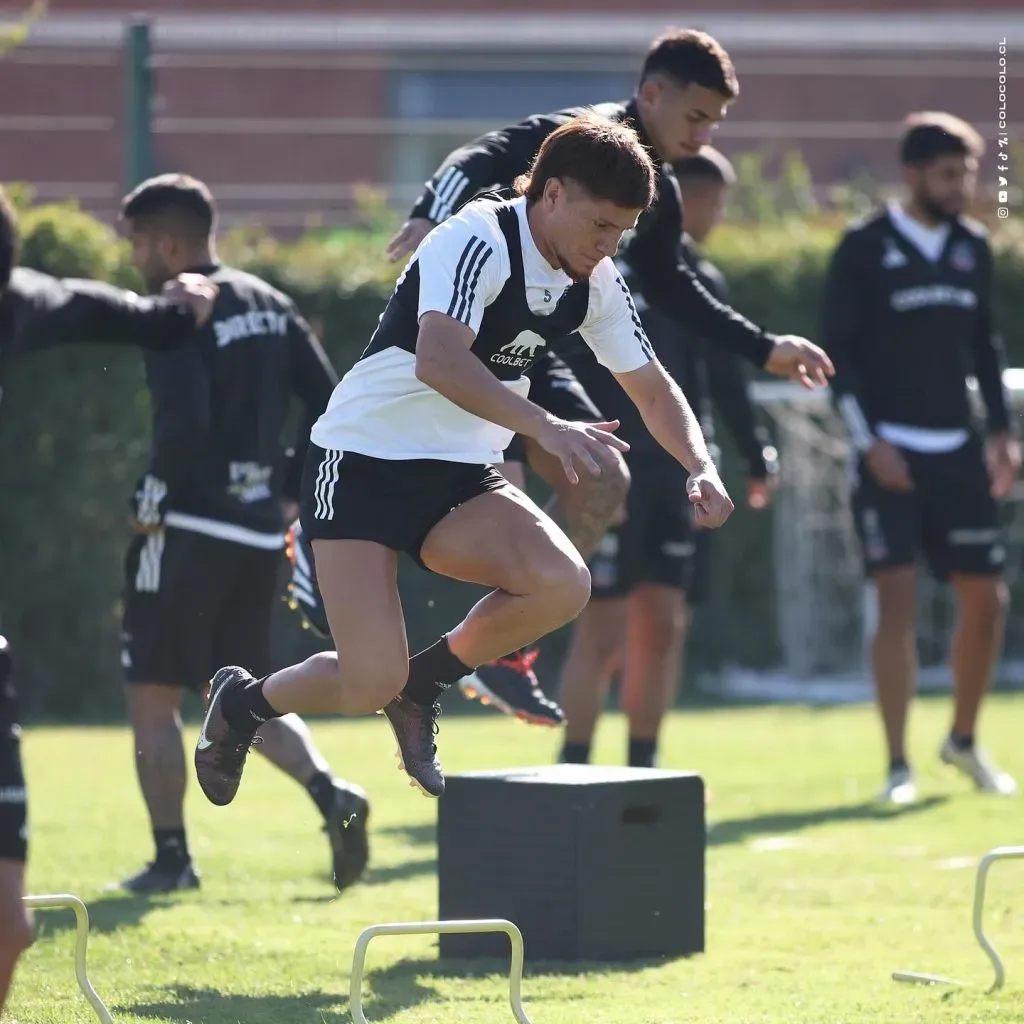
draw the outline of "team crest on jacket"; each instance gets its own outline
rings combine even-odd
[[[950,263],[953,268],[964,273],[970,273],[975,269],[976,261],[974,250],[970,243],[966,241],[959,241],[952,248],[950,254]]]
[[[883,239],[884,251],[882,262],[883,269],[894,269],[907,265],[907,258],[891,236],[885,236]]]

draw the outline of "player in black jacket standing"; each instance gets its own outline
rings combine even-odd
[[[984,229],[962,215],[974,188],[983,143],[975,129],[949,114],[911,115],[899,150],[909,197],[848,230],[832,258],[822,308],[822,337],[835,363],[834,392],[858,456],[852,504],[867,571],[877,591],[878,619],[873,648],[874,679],[888,747],[889,773],[881,798],[905,805],[918,796],[905,750],[905,722],[916,683],[916,562],[923,555],[935,577],[953,584],[959,616],[951,654],[955,701],[952,727],[940,750],[941,760],[960,769],[982,790],[1004,794],[1016,792],[1016,781],[995,766],[974,741],[979,709],[1001,649],[1008,595],[1001,577],[1006,552],[996,503],[1009,492],[1021,464],[1002,376],[1003,354],[991,317],[992,256]],[[965,380],[975,374],[987,414],[988,438],[984,443],[974,429]]]
[[[821,350],[801,337],[771,335],[713,297],[679,256],[681,201],[671,162],[695,155],[710,139],[711,132],[740,91],[732,64],[725,50],[706,33],[674,29],[653,42],[642,67],[636,95],[626,103],[601,103],[594,109],[605,117],[632,125],[655,157],[659,176],[655,202],[624,241],[620,255],[634,275],[636,292],[663,315],[777,375],[823,384],[832,367]],[[534,117],[486,135],[453,152],[438,169],[388,250],[394,260],[411,253],[432,229],[480,191],[496,186],[510,186],[517,176],[527,171],[545,137],[583,111],[578,108]],[[517,486],[523,482],[522,461],[526,461],[556,492],[553,513],[584,558],[590,557],[620,504],[626,476],[609,468],[599,479],[572,486],[532,441],[516,438],[502,470]],[[462,684],[466,694],[483,696],[502,709],[534,722],[558,725],[564,716],[544,700],[531,667],[535,652],[517,652],[516,656],[482,667]],[[599,420],[604,418],[564,364],[548,353],[531,374],[531,399],[554,414],[577,420]]]
[[[211,314],[217,286],[201,275],[184,274],[168,282],[159,298],[145,298],[101,283],[78,279],[60,279],[17,265],[20,247],[16,213],[0,188],[0,397],[15,358],[62,344],[95,343],[125,344],[163,348],[182,343]],[[20,754],[20,729],[10,644],[0,635],[0,1009],[1,1013],[17,961],[32,940],[32,919],[22,902],[28,845],[27,795]]]
[[[692,608],[704,599],[709,585],[711,532],[694,528],[685,495],[685,477],[656,444],[633,409],[621,400],[608,376],[586,352],[573,350],[567,362],[598,406],[620,422],[618,434],[631,445],[625,459],[632,480],[623,520],[608,530],[589,563],[592,579],[592,599],[575,623],[558,695],[568,718],[560,760],[571,763],[589,762],[592,738],[606,693],[614,674],[621,673],[622,704],[628,720],[628,764],[638,767],[655,766],[661,722],[680,680],[685,637]],[[637,307],[656,355],[683,390],[701,422],[705,438],[713,437],[712,403],[727,424],[748,469],[748,504],[757,509],[767,505],[774,459],[765,430],[758,424],[748,395],[746,378],[736,356],[682,326],[638,298]],[[709,146],[699,154],[675,166],[686,208],[689,232],[681,238],[681,254],[708,291],[725,302],[726,286],[722,273],[698,250],[720,220],[728,189],[736,177],[727,159]],[[635,275],[626,273],[626,284],[635,284]]]
[[[179,713],[182,687],[201,689],[222,663],[239,663],[261,673],[270,671],[269,632],[286,523],[294,518],[310,425],[326,406],[337,379],[321,347],[290,299],[257,277],[220,264],[215,251],[215,205],[207,186],[188,176],[166,175],[146,181],[124,199],[122,214],[132,244],[133,260],[153,291],[182,270],[202,271],[218,284],[219,293],[211,319],[189,344],[171,352],[146,355],[146,369],[155,419],[150,464],[133,497],[132,522],[137,534],[127,552],[123,658],[139,779],[154,831],[156,859],[122,884],[130,890],[151,892],[198,887],[182,818],[186,775]],[[335,882],[341,889],[358,878],[367,862],[367,799],[359,789],[334,779],[302,720],[290,715],[260,730],[261,751],[275,764],[306,787],[324,819],[333,850]],[[292,394],[301,400],[306,414],[294,455],[287,459],[282,437]]]

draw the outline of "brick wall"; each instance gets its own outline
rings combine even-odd
[[[231,47],[228,35],[224,46],[158,48],[155,56],[154,153],[158,170],[185,169],[206,178],[218,194],[227,219],[259,220],[274,228],[291,229],[318,215],[330,220],[346,218],[359,184],[389,182],[400,137],[423,126],[389,121],[393,69],[412,65],[423,56],[328,47],[278,51],[264,47]],[[742,96],[717,139],[726,153],[766,147],[802,149],[817,183],[828,184],[865,172],[882,179],[892,179],[894,142],[903,113],[911,109],[949,109],[970,119],[992,139],[996,114],[994,56],[979,51],[901,52],[844,51],[836,40],[827,49],[764,50],[749,41],[731,49],[741,76]],[[114,29],[105,45],[69,45],[67,40],[26,46],[0,62],[0,180],[31,181],[44,199],[78,194],[86,206],[108,218],[115,211],[123,180],[123,67],[112,12],[137,13],[138,0],[83,0]],[[328,0],[301,0],[302,10],[356,13],[425,9],[413,0],[378,0],[370,8]],[[215,13],[280,12],[278,0],[217,0]],[[169,0],[145,5],[147,10],[180,12],[193,5],[210,15],[208,0]],[[860,0],[856,8],[917,9],[926,1]],[[561,0],[560,9],[617,10],[601,0]],[[820,0],[792,0],[771,9],[823,11]],[[435,0],[430,10],[482,9],[468,0]],[[722,10],[761,10],[756,0],[722,0]],[[606,57],[625,71],[635,66],[636,54],[629,52]],[[679,6],[674,0],[644,0],[645,14]],[[55,12],[82,13],[83,1],[54,3]],[[515,0],[515,11],[541,9],[530,0]],[[462,53],[476,68],[487,68],[487,59]],[[929,0],[931,11],[951,6]]]

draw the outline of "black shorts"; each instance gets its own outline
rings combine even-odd
[[[601,422],[604,418],[568,365],[553,352],[547,351],[535,364],[529,373],[531,382],[528,394],[529,400],[561,419],[582,422]],[[505,461],[526,461],[524,438],[516,434],[505,452]]]
[[[0,695],[0,858],[25,862],[27,858],[28,833],[26,789],[20,754],[20,743],[21,729],[17,722],[16,708],[12,694]]]
[[[370,541],[409,555],[421,566],[420,549],[431,530],[454,509],[480,495],[506,487],[508,483],[493,466],[426,459],[408,460],[387,460],[350,452],[323,449],[311,443],[305,461],[302,484],[301,527],[311,542],[318,539]]]
[[[921,555],[937,579],[944,580],[951,574],[1000,575],[1006,558],[1005,540],[997,504],[990,494],[990,483],[980,441],[973,435],[967,443],[953,452],[928,454],[903,450],[915,488],[910,492],[893,492],[882,487],[860,459],[855,468],[852,508],[867,573],[916,563]]]
[[[125,577],[122,662],[128,683],[157,683],[200,689],[222,665],[240,665],[260,678],[271,670],[269,637],[273,604],[283,561],[281,550],[267,550],[169,527],[164,533],[134,538],[125,558]]]
[[[685,593],[690,604],[700,603],[707,595],[710,563],[710,531],[694,528],[686,491],[687,473],[680,467],[650,467],[630,463],[631,484],[627,500],[627,517],[624,523],[611,528],[602,539],[589,564],[592,581],[592,596],[597,599],[623,597],[639,584],[652,583],[678,588]]]

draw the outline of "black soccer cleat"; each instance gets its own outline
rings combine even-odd
[[[161,865],[158,861],[151,862],[134,875],[110,887],[141,895],[167,893],[178,891],[195,890],[200,888],[200,879],[191,860],[175,865]]]
[[[287,588],[289,596],[287,602],[290,608],[300,614],[304,626],[323,639],[330,639],[330,628],[324,604],[318,588],[312,547],[302,530],[300,522],[296,520],[287,533],[285,551],[292,568],[292,576]]]
[[[232,666],[219,669],[211,681],[208,707],[195,750],[194,761],[198,782],[203,792],[214,805],[223,806],[229,804],[237,793],[249,748],[258,740],[255,734],[261,723],[253,722],[252,730],[242,733],[233,728],[224,716],[222,708],[225,692],[239,689],[254,681],[254,677],[243,668]]]
[[[417,704],[401,694],[378,713],[385,715],[389,721],[398,746],[399,767],[409,776],[412,785],[417,786],[426,796],[439,797],[444,793],[445,781],[442,767],[437,758],[434,737],[438,730],[437,719],[441,712],[440,701],[434,701],[432,705],[425,707]]]
[[[459,685],[464,695],[495,707],[502,712],[527,723],[555,727],[562,725],[566,719],[563,710],[543,693],[533,669],[540,650],[535,648],[528,651],[521,651],[481,666],[473,673],[460,680]]]
[[[369,858],[368,822],[370,811],[370,805],[364,790],[349,783],[336,781],[334,788],[334,802],[324,828],[331,844],[333,877],[338,890],[342,891],[359,880],[365,871]]]

